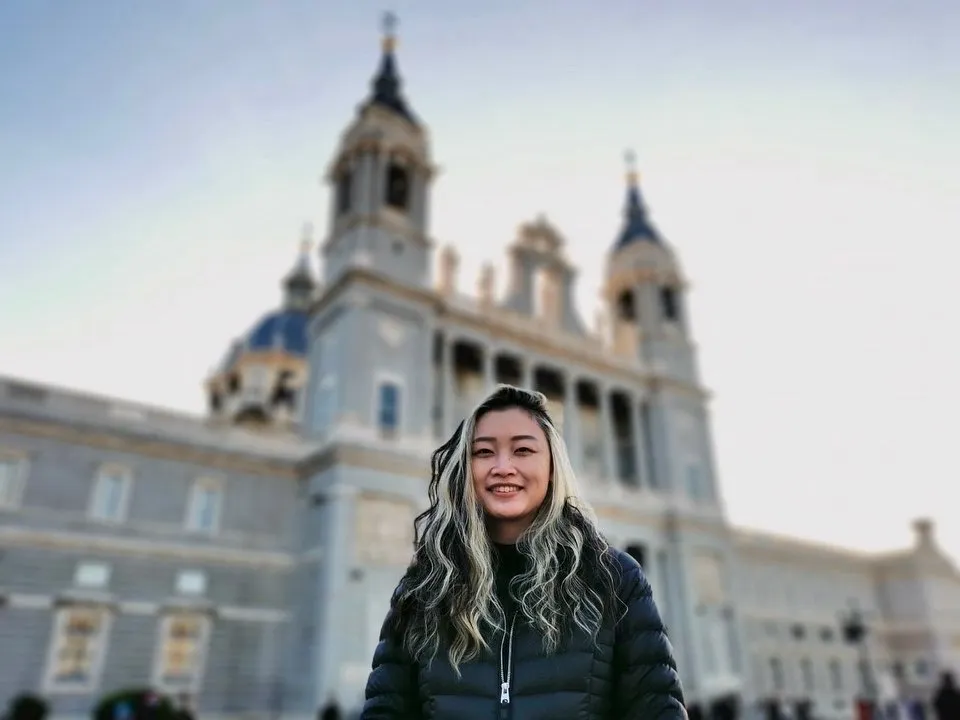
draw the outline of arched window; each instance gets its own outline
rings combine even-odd
[[[296,389],[292,387],[294,379],[294,373],[288,370],[282,370],[279,375],[276,383],[272,391],[270,403],[273,408],[284,406],[293,411],[296,406]]]
[[[393,161],[388,164],[387,173],[386,202],[388,206],[400,210],[405,211],[409,208],[410,190],[409,173],[406,168]]]
[[[344,214],[351,209],[352,199],[352,172],[349,170],[344,170],[340,175],[337,181],[336,190],[336,211],[338,215]]]
[[[664,320],[671,322],[679,320],[680,310],[679,305],[679,301],[676,290],[670,286],[664,286],[660,288],[660,303],[662,316]]]
[[[620,295],[617,301],[616,309],[618,318],[627,321],[632,321],[636,320],[636,309],[633,292],[629,290],[625,290]]]

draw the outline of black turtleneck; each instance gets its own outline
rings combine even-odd
[[[505,611],[507,622],[512,617],[516,609],[517,602],[510,590],[510,584],[513,579],[523,573],[526,568],[527,560],[515,544],[509,544],[493,543],[494,553],[495,591],[500,602]]]

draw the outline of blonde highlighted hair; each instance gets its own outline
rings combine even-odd
[[[549,655],[560,647],[567,633],[577,628],[595,638],[603,619],[616,597],[615,577],[608,544],[599,532],[591,509],[581,497],[564,441],[547,412],[546,398],[541,394],[502,384],[478,405],[444,444],[433,453],[428,491],[430,506],[415,521],[415,556],[395,594],[392,630],[412,656],[427,663],[444,647],[452,666],[459,674],[459,665],[476,657],[482,649],[489,649],[486,639],[491,630],[504,630],[507,619],[494,591],[494,561],[482,507],[475,493],[471,469],[471,448],[477,422],[489,412],[517,408],[529,413],[542,429],[550,448],[551,472],[547,494],[532,524],[520,537],[516,546],[527,557],[526,572],[514,582],[520,609],[528,622],[542,635],[544,650]]]

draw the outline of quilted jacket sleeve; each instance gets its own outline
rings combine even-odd
[[[395,595],[381,630],[379,641],[374,652],[371,672],[368,678],[365,690],[365,701],[359,720],[418,720],[421,716],[417,693],[418,667],[402,647],[400,641],[392,632]]]
[[[632,560],[624,570],[621,595],[628,609],[617,627],[614,651],[613,717],[619,720],[686,720],[683,692],[672,648],[649,584],[638,564]]]

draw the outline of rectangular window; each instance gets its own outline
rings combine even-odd
[[[25,472],[26,462],[22,458],[15,456],[0,455],[0,508],[13,508],[19,506]]]
[[[62,609],[55,614],[54,629],[47,662],[46,687],[48,692],[71,693],[88,693],[96,690],[104,660],[110,617],[106,608],[77,606]]]
[[[217,481],[201,480],[195,483],[191,491],[188,506],[187,519],[187,529],[196,532],[215,534],[219,529],[222,499],[222,489]]]
[[[400,430],[401,408],[401,390],[398,384],[391,382],[383,382],[379,388],[378,421],[381,437],[392,439],[397,437]]]
[[[206,592],[206,576],[202,571],[186,570],[178,573],[176,581],[176,594],[183,595],[200,596]]]
[[[129,492],[130,488],[130,473],[122,468],[107,468],[100,471],[94,483],[93,495],[90,510],[90,516],[97,520],[109,522],[123,522],[126,518]]]
[[[100,589],[104,588],[108,585],[110,576],[110,567],[106,564],[94,562],[83,562],[78,565],[75,572],[74,581],[74,585],[79,588],[96,589]]]
[[[210,625],[209,616],[197,613],[177,613],[162,617],[160,621],[159,639],[154,672],[154,684],[165,693],[196,693],[199,687],[204,664]]]

